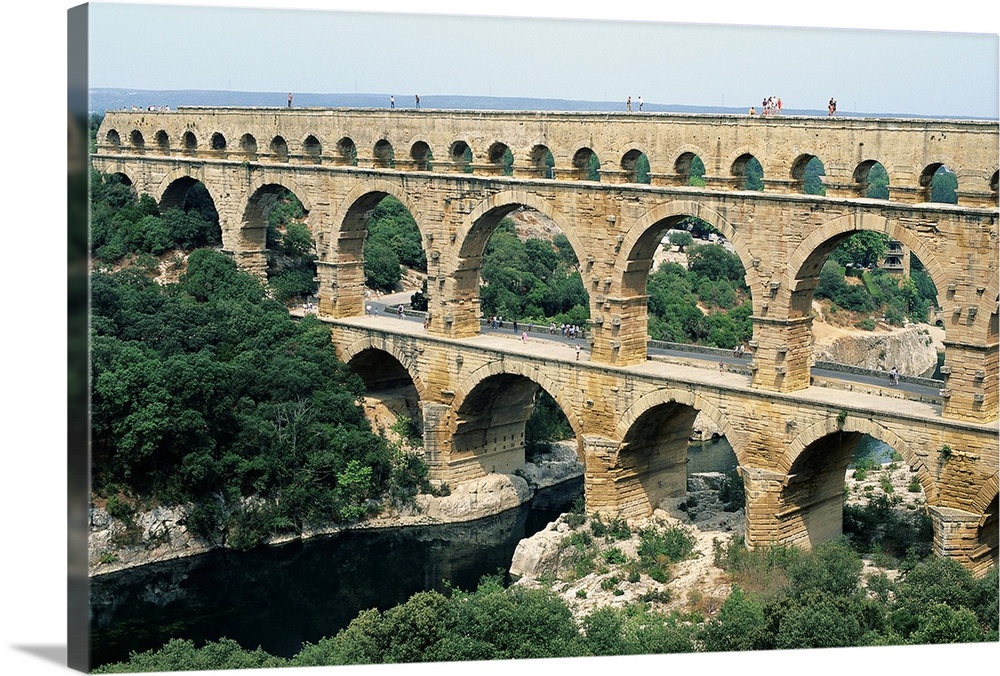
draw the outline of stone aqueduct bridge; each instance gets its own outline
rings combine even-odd
[[[95,168],[120,175],[165,206],[182,203],[195,181],[204,183],[219,213],[224,245],[246,269],[264,271],[266,216],[280,189],[288,189],[302,201],[317,246],[320,316],[331,323],[334,344],[373,389],[408,385],[421,404],[427,457],[436,477],[451,481],[511,469],[523,462],[524,424],[539,386],[555,397],[574,429],[584,463],[587,509],[643,515],[663,497],[684,493],[684,448],[695,414],[702,410],[720,426],[736,453],[747,490],[747,542],[817,542],[840,532],[843,478],[855,441],[864,433],[887,442],[917,469],[935,522],[935,549],[978,571],[997,562],[998,417],[998,125],[994,122],[883,119],[401,110],[183,108],[168,112],[108,112],[99,132]],[[811,302],[822,264],[837,244],[860,229],[886,233],[917,255],[936,284],[945,313],[946,379],[940,406],[811,387]],[[646,283],[654,251],[668,228],[687,216],[700,217],[722,231],[741,258],[752,295],[751,377],[646,361]],[[573,245],[590,299],[590,360],[491,344],[479,332],[479,273],[484,246],[501,218],[520,207],[535,209],[554,221]],[[387,194],[406,205],[420,229],[428,259],[429,327],[414,334],[403,322],[385,319],[377,326],[363,316],[363,244],[369,211]],[[944,165],[958,178],[958,205],[929,204],[930,177]],[[815,156],[824,163],[827,196],[802,195],[804,167]],[[889,200],[864,199],[868,170],[878,161],[889,173]],[[742,191],[743,171],[752,157],[764,167],[764,192]],[[695,156],[705,165],[705,188],[686,186]],[[650,165],[650,184],[636,183],[636,161],[643,154]],[[593,155],[600,162],[600,181],[586,180]]]

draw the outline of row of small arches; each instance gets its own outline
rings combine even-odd
[[[398,159],[391,143],[383,138],[374,144],[371,155],[373,167],[425,171],[437,169],[474,173],[478,170],[491,175],[513,175],[515,159],[511,149],[502,142],[492,143],[485,156],[486,164],[474,165],[472,148],[464,141],[455,141],[448,147],[444,160],[437,160],[427,142],[418,141],[411,146],[407,157]],[[519,174],[552,179],[559,178],[600,181],[603,173],[608,173],[591,147],[580,148],[574,154],[569,167],[557,169],[552,151],[544,145],[535,145],[528,155],[526,164],[518,167]],[[233,154],[255,161],[266,158],[285,164],[293,159],[287,140],[281,135],[274,136],[263,151],[255,136],[243,133],[234,149],[222,133],[216,132],[209,137],[208,148],[215,153]],[[336,165],[358,166],[358,148],[351,138],[343,137],[335,144],[332,154],[324,155],[323,145],[316,136],[310,134],[301,142],[301,152],[293,157],[296,161],[318,164],[326,160]],[[787,181],[791,189],[810,194],[825,194],[822,186],[825,169],[816,155],[803,154],[792,163]],[[763,171],[759,162],[752,154],[746,153],[733,160],[727,177],[730,187],[738,189],[764,190]],[[616,182],[647,184],[652,183],[648,157],[639,149],[631,149],[622,156],[617,168],[610,170],[618,176]],[[693,152],[684,152],[674,161],[672,182],[677,185],[705,186],[705,169],[701,158]],[[858,164],[851,176],[859,196],[888,199],[888,191],[883,194],[871,189],[872,177],[883,177],[887,189],[889,176],[876,160],[865,160]],[[957,197],[934,199],[931,190],[935,177],[951,171],[940,162],[926,166],[920,175],[918,190],[926,201],[957,202]],[[182,134],[179,147],[180,153],[195,156],[200,151],[200,143],[194,131],[187,130]],[[141,130],[135,129],[128,134],[129,148],[141,154],[147,151],[147,142]],[[154,134],[152,147],[164,153],[172,151],[170,138],[163,129]],[[106,136],[106,145],[119,152],[123,144],[118,130],[110,129]],[[996,194],[998,187],[998,175],[994,171],[989,188]],[[952,196],[958,186],[952,173]]]

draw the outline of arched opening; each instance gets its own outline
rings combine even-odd
[[[167,134],[163,129],[156,132],[154,139],[158,149],[163,152],[169,151],[169,138]]]
[[[703,162],[699,156],[691,152],[685,152],[679,156],[675,162],[674,167],[675,172],[679,178],[678,185],[688,185],[696,187],[705,187],[706,183],[704,179],[705,169]]]
[[[450,158],[457,171],[468,173],[472,173],[472,168],[471,164],[473,155],[471,148],[465,141],[455,141],[452,145],[449,151]]]
[[[746,271],[734,247],[720,231],[704,220],[688,215],[679,214],[656,222],[641,235],[630,252],[628,268],[622,279],[623,295],[627,297],[645,296],[647,300],[647,330],[651,340],[675,343],[704,345],[730,349],[749,343],[753,334],[751,292],[745,281]],[[650,344],[649,355],[655,357],[656,351],[667,347]]]
[[[183,152],[187,155],[194,155],[197,151],[197,139],[194,133],[189,130],[184,132],[182,139],[182,144]]]
[[[958,183],[956,174],[943,164],[938,163],[927,166],[921,174],[919,181],[920,190],[919,195],[919,200],[925,202],[957,204],[958,200],[957,192],[958,188]]]
[[[270,153],[275,162],[287,163],[289,159],[288,148],[287,143],[284,138],[280,136],[275,136],[270,143]]]
[[[375,143],[373,150],[373,154],[375,166],[379,168],[394,168],[394,151],[392,145],[386,140],[382,139]]]
[[[224,151],[227,146],[227,142],[225,136],[219,132],[215,132],[212,136],[210,142],[212,151]]]
[[[511,176],[513,173],[513,168],[514,160],[512,152],[508,146],[500,142],[496,142],[490,146],[487,154],[489,162],[497,167],[499,173],[505,176]]]
[[[793,164],[791,174],[793,182],[793,189],[804,194],[824,196],[826,192],[824,182],[825,168],[821,160],[815,155],[801,155]]]
[[[737,461],[733,450],[715,423],[690,405],[674,401],[656,404],[646,410],[632,423],[622,441],[615,470],[624,489],[630,485],[637,485],[639,490],[631,490],[638,502],[637,513],[648,513],[657,508],[664,509],[680,520],[699,525],[715,525],[726,523],[732,528],[741,529],[742,519],[739,513],[744,509],[745,497],[742,480],[737,473]]]
[[[649,174],[649,164],[648,157],[643,153],[636,149],[632,149],[623,156],[621,164],[621,168],[625,173],[625,182],[632,183],[650,184],[651,180]]]
[[[991,177],[989,182],[989,186],[991,191],[993,195],[993,200],[995,203],[997,199],[998,189],[998,184],[1000,173],[995,171]]]
[[[889,199],[889,178],[887,172],[882,164],[874,160],[868,160],[859,164],[854,171],[853,178],[858,190],[858,196],[885,200]]]
[[[520,334],[525,332],[534,339],[566,340],[582,344],[590,313],[589,296],[583,284],[579,262],[570,240],[555,221],[530,206],[513,203],[494,208],[478,218],[462,247],[461,257],[470,263],[469,268],[461,267],[455,275],[458,296],[476,305],[487,329]]]
[[[322,146],[319,140],[313,135],[308,135],[303,142],[303,151],[305,160],[311,163],[318,164],[321,162]]]
[[[113,152],[119,152],[121,147],[121,141],[120,136],[117,130],[112,129],[107,132],[106,136],[106,140],[107,144],[111,146]]]
[[[541,145],[537,145],[533,147],[529,157],[529,165],[539,178],[555,179],[555,163],[553,155],[547,146]]]
[[[764,191],[764,179],[762,167],[757,159],[751,154],[745,154],[738,157],[731,167],[731,175],[737,179],[738,189],[756,191]]]
[[[503,473],[508,474],[525,470],[526,462],[558,457],[566,459],[571,464],[576,464],[575,435],[565,415],[553,396],[533,380],[518,374],[502,373],[484,378],[464,397],[453,418],[453,446],[452,463],[476,468],[475,474]],[[563,451],[556,451],[553,446],[560,446]]]
[[[410,156],[414,163],[414,168],[419,171],[428,171],[432,170],[432,162],[433,158],[429,145],[423,141],[418,141],[411,146]]]
[[[357,156],[357,149],[353,140],[348,137],[343,137],[337,143],[336,149],[337,157],[337,164],[349,166],[357,166],[358,161]]]
[[[212,197],[203,183],[191,177],[182,177],[172,182],[164,192],[159,204],[160,211],[165,214],[169,210],[176,209],[188,215],[196,215],[203,221],[210,223],[214,228],[219,230],[217,241],[221,241],[221,229],[219,225],[219,217]]]
[[[891,446],[863,432],[838,430],[814,441],[799,454],[788,471],[789,478],[780,498],[778,512],[790,514],[784,529],[799,532],[797,542],[810,548],[844,534],[858,552],[880,566],[895,567],[907,556],[924,558],[932,554],[933,526],[926,507],[927,499],[918,475]]]
[[[415,220],[404,204],[393,196],[384,194],[365,217],[364,258],[364,270],[367,299],[366,306],[372,302],[377,306],[385,305],[394,310],[401,305],[422,313],[428,309],[427,260],[420,231]]]
[[[365,385],[364,410],[374,430],[392,441],[415,449],[422,446],[423,428],[418,390],[410,374],[400,361],[390,353],[374,348],[369,348],[361,351],[349,360],[348,365],[351,371],[361,377]]]
[[[291,307],[305,304],[307,309],[316,299],[317,289],[316,247],[307,219],[308,213],[294,193],[280,185],[268,184],[257,190],[250,202],[252,211],[248,210],[254,219],[265,218],[267,223],[265,240],[266,254],[266,273],[270,294],[277,300]]]
[[[248,159],[256,159],[258,148],[257,141],[253,135],[247,133],[242,135],[240,142],[241,151],[246,155]]]
[[[600,181],[600,164],[599,159],[596,154],[592,149],[584,147],[580,149],[574,154],[572,162],[573,166],[573,175],[576,180]]]
[[[140,153],[144,152],[145,146],[145,142],[142,132],[136,129],[130,133],[130,143],[133,148]]]

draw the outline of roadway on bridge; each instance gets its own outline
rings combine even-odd
[[[748,370],[749,356],[739,358],[725,355],[721,356],[693,350],[667,349],[650,346],[646,351],[649,357],[658,361],[677,361],[705,368],[711,368],[723,362],[723,370],[736,372]],[[557,330],[555,334],[550,334],[548,326],[537,326],[533,324],[519,324],[515,333],[512,322],[505,320],[502,328],[494,329],[484,322],[481,327],[481,335],[507,336],[512,339],[519,339],[523,332],[527,332],[532,342],[544,341],[571,346],[578,345],[581,349],[581,358],[590,357],[586,339],[581,337],[575,339],[564,336]],[[828,379],[877,388],[890,388],[887,374],[863,374],[838,371],[813,367],[810,372],[814,379]],[[404,307],[402,314],[398,310],[405,294],[397,294],[367,301],[374,316],[386,316],[410,322],[423,322],[423,314],[407,314]],[[939,397],[938,388],[902,381],[891,389],[901,391],[906,398],[924,401],[937,401]],[[407,294],[404,302],[410,302]]]

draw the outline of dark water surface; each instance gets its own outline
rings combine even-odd
[[[348,532],[244,552],[216,551],[194,557],[153,564],[91,579],[91,622],[92,668],[128,659],[129,652],[158,648],[172,638],[192,638],[196,643],[228,637],[251,649],[259,646],[271,654],[288,657],[298,653],[303,643],[334,635],[366,608],[386,609],[401,603],[420,590],[445,589],[447,583],[464,590],[474,590],[482,576],[507,571],[518,541],[540,530],[567,510],[583,492],[582,477],[539,492],[531,503],[499,515],[470,523]]]

